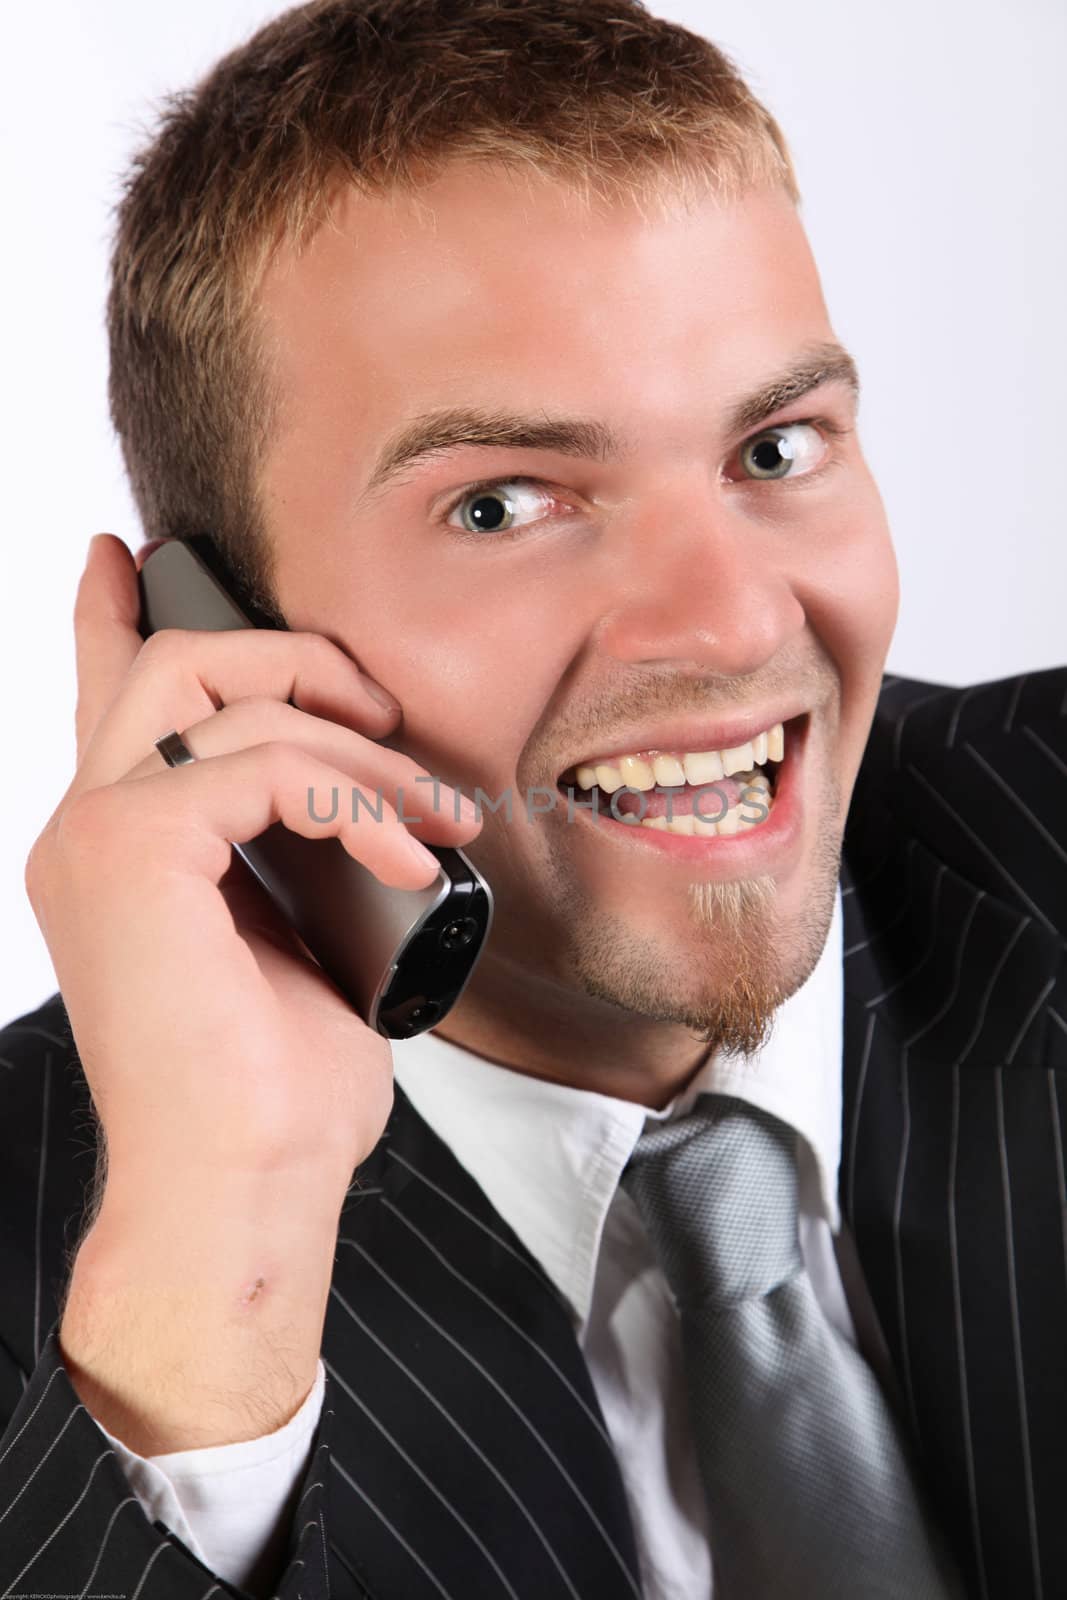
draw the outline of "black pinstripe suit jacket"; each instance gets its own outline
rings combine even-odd
[[[845,1080],[841,1198],[936,1502],[975,1596],[987,1600],[1067,1597],[1067,1193],[1064,1174],[1067,1106],[1067,669],[959,689],[887,677],[850,812],[842,868],[845,915]],[[615,1456],[567,1312],[545,1274],[399,1090],[387,1131],[345,1202],[324,1337],[326,1401],[276,1592],[286,1600],[482,1600],[603,1600],[640,1595],[633,1536]],[[144,1514],[108,1444],[69,1383],[56,1340],[58,1301],[94,1161],[87,1091],[58,995],[0,1032],[0,1597],[51,1594],[192,1600],[233,1592]]]

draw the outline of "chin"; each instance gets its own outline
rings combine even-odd
[[[811,975],[825,946],[835,904],[839,866],[839,843],[821,851],[811,870],[783,891],[770,875],[729,881],[693,883],[688,890],[688,926],[657,929],[645,918],[640,926],[618,918],[596,917],[580,921],[572,938],[571,973],[584,992],[646,1019],[685,1026],[715,1050],[739,1057],[755,1053],[767,1040],[775,1012]]]

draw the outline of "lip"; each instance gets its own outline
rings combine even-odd
[[[687,867],[702,866],[704,877],[713,878],[721,871],[724,877],[748,876],[785,866],[794,859],[802,838],[803,824],[802,788],[805,771],[810,718],[805,714],[787,734],[784,761],[778,765],[774,803],[767,820],[745,832],[744,826],[734,835],[699,838],[618,822],[609,813],[575,809],[575,823],[594,827],[605,841],[648,852],[653,857],[675,861]]]
[[[646,757],[662,753],[719,751],[741,746],[780,722],[785,725],[809,714],[811,708],[802,704],[770,709],[728,721],[715,723],[691,717],[683,721],[634,728],[625,738],[625,742],[618,740],[610,747],[597,749],[595,758],[583,754],[563,768],[557,781],[580,765],[600,765],[631,755]],[[789,741],[787,726],[786,749]]]

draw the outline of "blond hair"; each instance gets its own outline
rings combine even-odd
[[[300,246],[323,219],[336,182],[350,181],[369,194],[419,186],[451,158],[480,159],[562,180],[588,196],[636,196],[666,182],[710,184],[724,200],[766,183],[798,197],[792,162],[778,126],[719,48],[682,27],[650,15],[638,0],[317,0],[281,14],[218,63],[197,86],[166,99],[155,133],[134,158],[118,207],[108,311],[111,413],[147,538],[209,532],[263,607],[274,610],[270,562],[257,495],[258,468],[270,437],[275,398],[257,342],[255,287],[274,249],[285,240]]]

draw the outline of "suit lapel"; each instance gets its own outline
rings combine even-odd
[[[1067,671],[958,691],[887,679],[850,813],[842,872],[845,916],[844,1087],[841,1199],[934,1492],[977,1597],[1067,1594],[1067,1521],[1062,1512],[1062,1453],[1067,1424],[1067,1190],[1067,990],[1062,933],[1067,877],[1062,835],[1067,773]],[[388,1131],[354,1182],[342,1217],[323,1342],[334,1443],[328,1482],[333,1593],[386,1600],[501,1593],[522,1600],[640,1595],[633,1536],[618,1467],[568,1314],[542,1270],[398,1089]],[[51,1163],[42,1260],[59,1263],[67,1222],[81,1211],[81,1182],[75,1161]],[[36,1358],[36,1330],[52,1322],[57,1274],[42,1276],[40,1304],[16,1354],[27,1372]],[[57,1076],[53,1117],[66,1105]]]
[[[1067,1237],[1063,1153],[1067,1138],[1067,1044],[1062,917],[1067,898],[1067,860],[1060,841],[1067,788],[1062,714],[1067,672],[1058,671],[961,690],[888,679],[850,814],[842,876],[845,965],[844,1095],[841,1198],[935,1496],[976,1595],[1034,1596],[1067,1590],[1067,1523],[1062,1515],[1062,1441],[1067,1422]]]
[[[619,1470],[569,1314],[542,1269],[492,1208],[485,1195],[398,1089],[386,1135],[356,1177],[342,1215],[323,1346],[335,1412],[332,1481],[333,1562],[374,1597],[511,1595],[517,1600],[602,1600],[602,1596],[641,1596],[634,1541]]]
[[[1055,834],[1062,807],[1050,783],[1064,757],[1061,712],[1067,672],[961,690],[887,678],[850,815],[842,871],[845,915],[844,1094],[841,1198],[937,1503],[977,1595],[1047,1593],[1067,1580],[1067,1521],[1059,1511],[1061,1442],[1067,1418],[1061,1351],[1067,1346],[1067,1241],[1063,1171],[1067,1105],[1062,942],[1057,929],[1067,886]],[[324,1340],[332,1404],[343,1416],[331,1480],[335,1569],[376,1597],[499,1593],[531,1598],[638,1594],[637,1561],[618,1467],[567,1312],[541,1269],[398,1089],[391,1125],[345,1205]],[[990,773],[1014,773],[1010,794]]]

